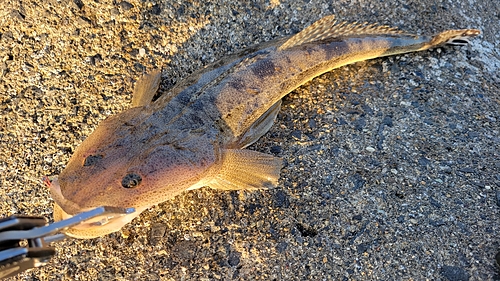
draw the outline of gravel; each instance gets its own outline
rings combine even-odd
[[[277,189],[251,192],[231,192],[206,189],[186,192],[177,198],[149,209],[118,233],[90,240],[66,240],[56,245],[57,254],[49,265],[21,274],[11,280],[500,280],[495,258],[500,246],[500,194],[500,52],[500,7],[493,1],[328,1],[324,0],[214,1],[126,1],[46,0],[34,1],[2,0],[0,12],[0,217],[18,214],[52,216],[52,201],[41,181],[42,176],[60,174],[77,145],[104,119],[129,107],[133,84],[142,73],[157,67],[163,67],[162,93],[194,71],[224,56],[251,45],[294,33],[325,15],[335,14],[343,20],[377,22],[417,33],[431,33],[450,28],[479,28],[484,33],[467,47],[450,47],[357,63],[325,74],[304,85],[286,97],[275,126],[251,148],[284,158],[285,163]]]

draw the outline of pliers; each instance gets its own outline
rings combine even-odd
[[[66,229],[79,224],[95,217],[103,215],[110,217],[125,215],[135,212],[135,208],[123,208],[103,206],[84,212],[80,213],[70,218],[49,224],[46,218],[42,217],[22,216],[17,215],[2,219],[0,219],[0,279],[13,276],[28,269],[42,266],[49,262],[50,258],[55,255],[55,248],[50,246],[50,243],[64,239],[66,236],[60,232]]]

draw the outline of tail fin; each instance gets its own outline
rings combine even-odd
[[[446,45],[464,46],[470,43],[469,40],[473,37],[478,36],[481,32],[476,29],[464,29],[460,30],[448,30],[440,33],[432,37],[431,41],[422,49],[426,49],[437,46]]]

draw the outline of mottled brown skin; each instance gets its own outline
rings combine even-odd
[[[368,29],[360,25],[352,30],[339,32],[332,23],[333,18],[325,18],[284,44],[286,38],[266,43],[220,61],[193,75],[154,102],[142,104],[107,119],[78,147],[67,166],[54,183],[52,193],[56,202],[55,215],[57,220],[97,206],[135,207],[140,211],[111,227],[91,225],[69,230],[67,234],[80,238],[89,238],[116,231],[146,208],[172,198],[185,190],[208,186],[223,189],[252,189],[277,185],[281,162],[272,156],[241,149],[255,141],[269,129],[279,109],[279,100],[292,90],[322,73],[349,63],[393,54],[422,50],[448,42],[452,39],[478,35],[476,30],[453,31],[439,40],[434,37],[408,35],[383,27]],[[124,188],[123,183],[125,176],[138,177],[142,180],[136,187]],[[142,95],[152,95],[154,90],[139,90]],[[143,96],[136,99],[140,101],[148,100]]]

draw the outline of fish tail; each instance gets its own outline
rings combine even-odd
[[[429,42],[423,46],[420,50],[424,50],[435,47],[445,45],[463,46],[469,44],[472,37],[478,36],[481,32],[476,29],[463,29],[459,30],[450,30],[444,31],[433,36]]]

